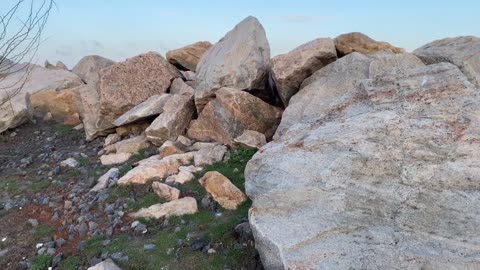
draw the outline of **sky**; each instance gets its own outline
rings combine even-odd
[[[149,51],[156,51],[164,55],[167,51],[203,40],[215,43],[244,18],[250,15],[257,17],[264,27],[270,44],[272,56],[286,52],[304,43],[319,37],[334,37],[340,34],[354,31],[362,32],[377,40],[382,40],[411,51],[433,40],[446,37],[465,35],[473,35],[480,36],[480,1],[459,0],[455,1],[445,0],[361,1],[345,0],[341,1],[305,0],[286,1],[276,0],[239,0],[233,1],[199,0],[56,0],[56,7],[50,17],[42,38],[44,39],[37,53],[36,61],[41,64],[47,59],[54,64],[59,59],[71,68],[85,55],[97,54],[118,61]],[[4,12],[15,0],[0,0],[0,12]]]

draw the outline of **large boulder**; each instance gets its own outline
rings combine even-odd
[[[304,44],[285,54],[279,55],[274,57],[271,62],[271,68],[278,93],[284,105],[287,106],[290,99],[299,89],[302,82],[316,71],[329,64],[337,59],[337,55],[334,42],[329,38],[319,38]]]
[[[152,96],[166,93],[173,79],[180,76],[178,72],[172,65],[168,63],[164,57],[157,53],[151,52],[139,55],[131,58],[123,62],[114,64],[100,71],[100,83],[99,87],[100,99],[100,109],[99,122],[110,127],[114,126],[113,122],[123,114]]]
[[[177,49],[166,52],[166,57],[169,62],[181,70],[186,70],[195,71],[198,63],[201,58],[206,51],[212,47],[211,43],[207,41],[202,41]]]
[[[99,71],[116,63],[114,61],[95,55],[90,55],[82,58],[72,70],[72,72],[78,75],[86,84],[86,85],[79,87],[77,90],[81,98],[81,115],[87,139],[92,139],[99,135],[105,135],[111,127],[108,125],[103,125],[98,120],[100,108],[100,95],[99,88],[100,76]]]
[[[198,112],[201,112],[203,108],[214,96],[216,91],[224,86],[247,91],[264,89],[268,72],[270,57],[270,49],[263,26],[260,23],[255,17],[249,16],[242,21],[237,25],[209,50],[203,56],[197,66],[196,72],[197,86],[195,89],[195,102]]]
[[[163,111],[151,124],[145,131],[145,133],[150,141],[156,145],[161,146],[166,140],[175,140],[180,135],[184,134],[186,129],[193,117],[195,112],[195,108],[192,95],[173,95],[166,103],[164,106]]]
[[[427,64],[431,64],[443,62],[449,62],[459,67],[461,71],[465,74],[470,81],[480,87],[480,38],[471,36],[462,36],[464,37],[447,38],[434,41],[423,46],[417,49],[413,52],[416,55]]]
[[[33,110],[31,105],[30,96],[31,95],[41,91],[55,91],[59,93],[66,89],[70,89],[83,84],[82,80],[75,74],[64,70],[54,69],[48,69],[34,65],[25,65],[20,69],[7,73],[0,81],[0,115],[0,133],[8,129],[16,127],[26,122],[33,114]]]
[[[291,100],[283,115],[282,120],[275,134],[274,139],[278,138],[288,129],[295,126],[300,129],[305,125],[331,114],[334,108],[341,108],[343,104],[363,98],[356,89],[359,83],[370,76],[368,74],[379,75],[384,71],[400,66],[406,65],[410,67],[423,64],[420,60],[412,54],[404,53],[396,55],[391,52],[378,52],[372,54],[368,57],[359,53],[352,53],[338,60],[319,70],[303,82],[300,90]],[[374,64],[370,65],[373,60],[377,60]]]
[[[81,99],[77,88],[71,88],[62,90],[54,89],[48,89],[35,93],[30,96],[30,101],[35,115],[43,118],[46,114],[50,113],[55,121],[70,126],[75,126],[81,123],[80,115],[81,111]]]
[[[167,101],[170,99],[171,95],[169,94],[163,94],[159,95],[153,95],[143,102],[134,107],[122,115],[114,121],[115,126],[120,126],[143,120],[147,118],[159,115],[163,112],[163,108]]]
[[[332,87],[324,87],[315,81],[309,83],[318,86],[316,93],[322,97],[328,92],[337,94],[328,96],[336,106],[321,103],[316,106],[323,113],[298,116],[302,123],[285,129],[282,135],[262,148],[248,164],[245,173],[247,194],[253,201],[249,218],[261,258],[266,269],[475,269],[479,266],[478,245],[480,238],[480,213],[477,208],[480,202],[480,92],[474,87],[455,65],[444,63],[426,66],[412,59],[399,62],[391,56],[383,56],[391,61],[384,61],[373,58],[368,62],[366,57],[354,54],[348,59],[343,58],[332,64],[347,62],[318,78]],[[358,83],[333,83],[337,78],[348,79],[352,75]],[[354,66],[358,61],[360,70],[357,74],[345,66],[349,61]],[[287,111],[283,114],[289,118],[298,111]],[[369,75],[368,68],[376,65],[374,74]],[[311,93],[311,98],[317,102],[322,100]],[[378,72],[378,66],[383,66],[384,72]]]
[[[200,141],[213,141],[228,145],[233,145],[234,139],[239,136],[246,130],[253,130],[265,134],[267,138],[271,138],[275,131],[281,119],[282,110],[267,103],[247,92],[229,88],[221,88],[216,93],[216,98],[207,104],[197,120],[192,121],[187,133],[188,137]]]
[[[396,47],[386,42],[381,41],[377,41],[362,33],[356,32],[351,33],[343,34],[336,37],[334,40],[338,55],[340,57],[344,56],[353,52],[357,52],[361,53],[366,54],[378,51],[386,50],[390,50],[395,53],[401,53],[405,51],[404,49]]]

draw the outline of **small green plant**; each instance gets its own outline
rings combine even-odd
[[[155,204],[160,203],[162,202],[160,198],[154,193],[149,193],[137,201],[129,202],[128,205],[129,210],[134,211],[136,211],[142,208],[148,207]]]
[[[125,164],[127,165],[122,166],[119,171],[119,177],[121,177],[125,175],[126,173],[132,169],[134,168],[129,164]]]
[[[61,124],[57,124],[56,127],[56,132],[61,136],[66,136],[72,134],[74,130],[70,127],[66,125]]]
[[[54,228],[46,224],[41,224],[37,226],[37,227],[34,234],[34,238],[37,242],[38,241],[42,239],[49,238],[53,237],[55,230]]]
[[[52,261],[52,257],[51,256],[43,255],[38,255],[34,257],[32,261],[32,265],[31,270],[43,270],[48,269],[51,265]]]
[[[70,255],[72,256],[67,256],[65,259],[60,262],[56,269],[61,270],[77,270],[82,264],[82,262],[79,256],[74,256]]]
[[[80,157],[77,160],[81,166],[84,166],[90,164],[91,162],[90,158],[86,157],[82,157],[84,156]]]

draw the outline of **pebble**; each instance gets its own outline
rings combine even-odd
[[[157,248],[155,244],[145,244],[144,247],[144,251],[148,251],[155,250]]]
[[[38,220],[36,219],[28,219],[28,223],[32,225],[34,227],[38,226],[39,224]]]

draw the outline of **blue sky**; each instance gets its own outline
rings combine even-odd
[[[38,62],[42,63],[46,58],[53,62],[61,60],[71,67],[84,55],[97,54],[116,60],[121,60],[143,52],[154,51],[162,53],[201,40],[207,40],[213,43],[217,41],[240,21],[248,15],[256,16],[264,26],[271,46],[272,56],[280,53],[284,53],[305,42],[320,37],[334,37],[345,32],[360,31],[375,39],[387,41],[395,45],[411,50],[435,39],[451,36],[468,35],[480,36],[480,1],[449,1],[445,0],[429,1],[370,1],[366,0],[360,1],[318,1],[298,0],[294,1],[242,0],[231,1],[181,0],[158,1],[148,0],[57,0],[57,7],[51,17],[44,35],[45,40],[37,55]],[[1,12],[14,0],[0,0]]]

